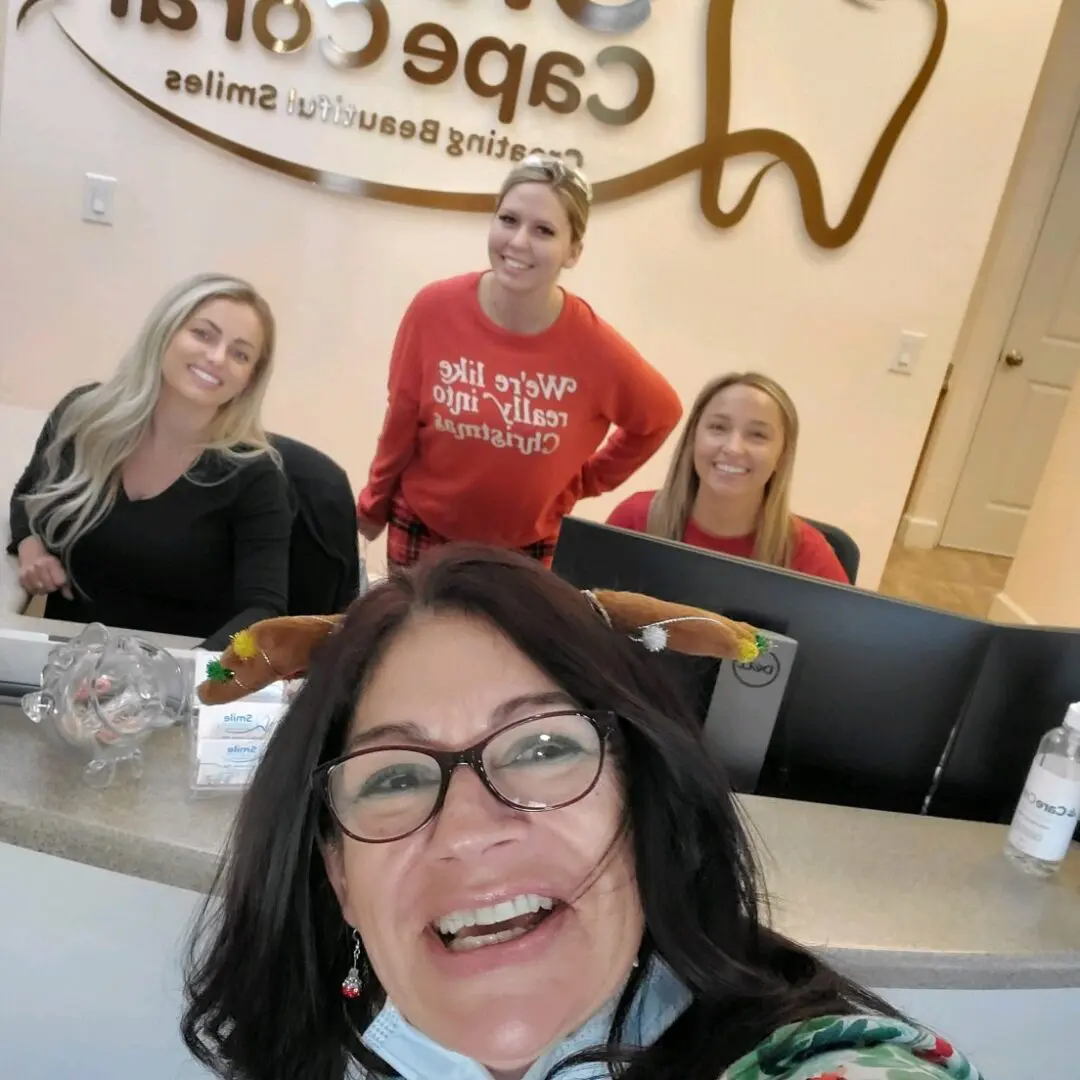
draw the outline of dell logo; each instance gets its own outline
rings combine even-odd
[[[745,663],[733,663],[732,668],[735,678],[742,684],[752,688],[761,688],[771,684],[780,676],[781,666],[779,658],[774,652],[770,652],[752,661]]]

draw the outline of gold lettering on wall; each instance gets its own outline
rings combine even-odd
[[[581,93],[573,78],[583,77],[586,69],[583,61],[568,53],[553,51],[542,55],[537,64],[528,100],[531,106],[545,105],[555,113],[570,114],[577,110],[581,102]],[[558,73],[558,68],[564,68],[570,77]],[[551,90],[557,90],[560,96],[552,97]]]
[[[571,114],[582,105],[582,93],[575,80],[586,75],[586,65],[574,55],[559,50],[542,53],[527,79],[528,46],[485,34],[466,48],[461,68],[464,84],[480,98],[497,100],[499,122],[512,123],[524,100],[532,108],[543,107],[556,114]],[[313,36],[313,19],[307,0],[257,0],[251,12],[251,32],[260,46],[275,56],[296,53],[307,47]],[[403,45],[405,75],[424,86],[449,81],[457,71],[461,49],[453,34],[439,23],[425,22],[407,32]],[[318,38],[318,52],[329,65],[341,71],[369,67],[384,57],[390,38],[390,14],[385,0],[324,0],[331,7],[361,7],[372,20],[368,43],[362,49],[344,50],[329,33]],[[618,127],[637,120],[651,104],[656,83],[647,58],[626,45],[602,50],[595,63],[601,69],[620,62],[634,72],[638,81],[629,106],[609,109],[597,94],[592,94],[586,107],[602,123]],[[633,0],[625,5],[571,5],[562,10],[571,19],[599,32],[618,33],[637,26],[649,16],[651,0]],[[140,21],[147,24],[159,22],[180,33],[195,28],[199,12],[193,0],[141,0]],[[247,0],[226,0],[225,39],[235,44],[242,41]],[[297,23],[291,36],[282,38],[269,28],[271,14],[278,6],[292,12]],[[110,0],[110,13],[119,20],[128,16],[130,0]],[[16,20],[17,28],[40,0],[25,0]],[[528,9],[532,0],[507,4],[514,10]],[[501,74],[492,82],[492,59]],[[177,8],[176,13],[161,10],[162,2]],[[435,61],[434,69],[416,61]]]
[[[642,25],[649,19],[651,12],[651,0],[626,0],[618,5],[598,3],[593,0],[556,0],[559,8],[572,20],[587,29],[605,32],[625,33],[635,29]]]
[[[344,70],[363,68],[377,61],[382,55],[389,41],[390,27],[389,15],[383,0],[335,0],[334,4],[335,8],[357,6],[367,10],[371,23],[371,30],[368,43],[361,49],[347,50],[336,44],[329,33],[320,39],[319,46],[323,57],[333,66]]]
[[[501,123],[511,123],[516,113],[516,105],[521,85],[526,54],[526,46],[522,44],[510,46],[499,38],[487,36],[477,39],[467,52],[464,65],[464,75],[467,86],[479,97],[496,98],[500,101],[498,116]],[[488,55],[498,55],[505,63],[502,79],[495,83],[486,82],[481,73],[481,66]]]
[[[192,0],[163,0],[167,5],[176,10],[172,12],[161,11],[160,0],[142,0],[140,12],[140,21],[145,24],[161,23],[172,30],[181,31],[189,30],[195,25],[197,18],[197,11]],[[127,0],[123,0],[125,8]]]
[[[600,121],[612,125],[621,126],[631,124],[643,115],[651,103],[655,89],[655,78],[653,70],[647,59],[635,50],[620,46],[610,46],[601,51],[597,58],[597,64],[601,67],[618,64],[626,64],[636,73],[637,91],[628,105],[617,109],[606,106],[597,94],[591,95],[587,102],[588,111]]]
[[[872,148],[848,205],[835,223],[828,220],[820,175],[809,151],[789,134],[768,128],[731,131],[733,19],[737,0],[708,0],[705,40],[705,115],[702,141],[655,163],[594,184],[595,202],[607,203],[639,195],[693,172],[700,174],[699,203],[704,219],[719,229],[735,228],[746,216],[766,175],[784,165],[794,184],[808,238],[825,250],[847,245],[862,225],[893,152],[934,76],[948,34],[947,0],[918,0],[934,7],[933,37],[916,75]],[[578,111],[583,101],[578,81],[588,70],[580,59],[561,50],[542,53],[527,79],[528,46],[484,35],[463,50],[451,32],[436,22],[415,25],[404,37],[402,70],[415,84],[433,86],[449,82],[458,71],[471,93],[496,103],[499,122],[513,122],[521,103],[564,115]],[[206,142],[266,168],[338,192],[429,209],[490,212],[495,202],[491,192],[450,192],[367,181],[357,177],[333,173],[247,147],[175,114],[110,73],[61,27],[62,32],[83,57],[124,92],[162,118]],[[653,101],[657,77],[647,57],[626,45],[602,48],[593,63],[601,70],[620,65],[632,70],[636,86],[629,102],[619,103],[592,92],[584,102],[589,115],[608,126],[629,127],[645,113]],[[312,19],[305,0],[257,0],[251,15],[252,31],[261,46],[278,55],[305,48],[312,34]],[[555,0],[562,13],[583,27],[604,32],[624,32],[644,24],[651,12],[650,0],[633,0],[620,4],[573,0]],[[335,68],[367,67],[384,54],[389,40],[389,14],[384,0],[339,0],[336,6],[360,4],[372,21],[369,42],[360,50],[344,51],[327,35],[318,41],[321,53]],[[193,0],[141,0],[140,20],[183,32],[195,25],[196,10]],[[169,71],[166,85],[177,91],[205,92],[226,103],[252,103],[252,94],[238,83],[233,90],[220,72],[216,80]],[[462,154],[462,143],[491,157],[519,160],[525,149],[496,134],[468,136],[450,127],[447,153]],[[725,208],[718,203],[726,165],[741,157],[769,158],[756,172],[733,207]],[[245,0],[226,0],[225,38],[238,43],[243,35]],[[292,10],[297,26],[291,37],[282,40],[269,30],[268,15],[279,4]],[[343,107],[321,94],[297,113],[337,123]],[[429,118],[392,124],[396,133],[419,126],[434,139],[441,122]],[[277,87],[262,83],[257,98],[260,107],[274,109],[278,98]],[[127,17],[130,0],[109,0],[115,18]],[[17,28],[39,0],[25,0],[16,20]],[[503,0],[511,10],[526,10],[531,0]],[[565,156],[583,160],[579,150],[567,150]]]
[[[423,85],[438,85],[450,79],[457,67],[459,55],[457,41],[449,31],[438,23],[420,23],[408,32],[403,45],[403,52],[412,59],[404,61],[403,70],[410,79]],[[422,67],[417,60],[430,61],[437,63],[436,68]],[[434,39],[437,45],[429,44],[427,39]]]
[[[312,21],[309,9],[303,0],[257,0],[252,12],[252,30],[259,43],[272,52],[279,54],[289,54],[299,51],[305,47],[310,39],[312,31]],[[274,34],[269,28],[268,22],[270,13],[278,4],[297,14],[297,28],[290,38],[283,39]]]

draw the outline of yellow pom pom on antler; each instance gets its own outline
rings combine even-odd
[[[259,655],[260,649],[252,632],[248,628],[237,632],[232,636],[230,642],[232,650],[236,657],[241,660],[250,660]]]
[[[739,644],[739,650],[738,663],[750,663],[769,650],[771,644],[767,636],[758,631],[750,638],[743,638]]]

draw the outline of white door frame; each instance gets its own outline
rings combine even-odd
[[[1080,110],[1080,0],[1063,0],[1056,26],[952,360],[946,398],[934,430],[930,432],[924,463],[915,479],[898,537],[905,546],[931,548],[938,544],[998,362],[1054,191]]]

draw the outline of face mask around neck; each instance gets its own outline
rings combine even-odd
[[[491,1080],[490,1072],[475,1061],[439,1045],[410,1025],[389,1000],[362,1036],[364,1044],[406,1080]],[[663,1034],[691,1003],[692,996],[662,960],[654,959],[628,1013],[624,1041],[631,1046],[648,1046]],[[576,1053],[601,1045],[606,1041],[616,1001],[614,1000],[574,1032],[553,1047],[529,1068],[522,1080],[544,1080],[557,1063]],[[559,1080],[598,1080],[609,1075],[604,1067],[592,1064],[559,1074]],[[362,1071],[356,1066],[349,1074],[349,1080],[366,1080]]]

